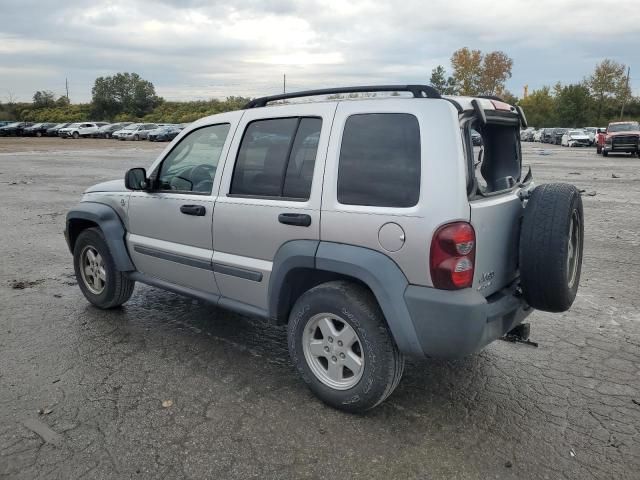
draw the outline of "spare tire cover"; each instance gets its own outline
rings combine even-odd
[[[535,188],[527,202],[521,227],[519,251],[521,286],[525,299],[533,308],[551,312],[562,312],[570,308],[576,296],[580,278],[583,251],[584,221],[582,199],[578,190],[574,185],[558,183],[541,185]]]

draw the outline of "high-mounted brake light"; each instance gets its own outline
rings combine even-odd
[[[471,287],[473,281],[475,262],[475,232],[472,226],[466,222],[457,222],[441,226],[436,232],[432,241],[430,253],[430,270],[434,288],[453,290]]]
[[[515,109],[510,105],[508,103],[496,100],[491,100],[491,102],[496,110],[497,110],[511,111]]]

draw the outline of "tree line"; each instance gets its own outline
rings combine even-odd
[[[524,98],[519,98],[506,89],[506,81],[512,76],[513,60],[503,51],[484,52],[464,47],[454,52],[451,57],[449,70],[440,64],[432,70],[429,82],[443,94],[454,95],[489,95],[503,97],[508,103],[522,105],[530,124],[537,127],[560,126],[567,127],[602,126],[613,120],[640,118],[640,97],[632,97],[626,66],[610,59],[605,59],[596,65],[592,74],[578,83],[565,85],[558,83],[535,90]],[[118,73],[112,76],[99,77],[94,81],[91,103],[72,104],[66,96],[57,97],[49,90],[36,91],[31,102],[0,102],[0,120],[11,120],[64,122],[92,120],[188,123],[205,116],[241,108],[250,98],[234,96],[221,100],[190,101],[182,102],[167,101],[157,95],[153,84],[134,73]]]
[[[442,64],[433,69],[431,73],[430,82],[442,93],[450,95],[492,95],[501,97],[511,104],[523,106],[529,124],[538,127],[564,127],[605,126],[610,121],[640,118],[640,97],[633,97],[629,84],[627,66],[610,59],[605,59],[596,65],[592,74],[577,83],[564,85],[559,82],[533,91],[524,98],[519,98],[505,88],[506,81],[512,76],[513,60],[503,52],[497,51],[484,54],[479,50],[472,50],[463,47],[452,54],[450,75]]]

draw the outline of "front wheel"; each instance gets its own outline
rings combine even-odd
[[[296,302],[289,317],[288,330],[288,345],[292,361],[313,393],[328,405],[347,412],[358,413],[371,409],[383,402],[395,389],[402,375],[404,360],[389,331],[381,310],[371,292],[364,287],[345,281],[334,281],[317,286],[303,294]]]
[[[80,233],[76,241],[73,254],[74,258],[74,267],[76,278],[82,292],[89,302],[101,309],[109,309],[117,307],[123,304],[131,297],[135,284],[122,272],[118,270],[101,231],[96,228],[89,228]]]
[[[140,139],[140,137],[137,133],[134,137],[134,138],[135,141],[139,141]]]

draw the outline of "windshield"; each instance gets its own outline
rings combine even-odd
[[[613,124],[608,127],[608,132],[618,132],[633,131],[640,130],[640,125],[636,122],[627,122],[629,123],[625,123]]]
[[[15,123],[11,123],[5,126],[9,127],[16,127],[20,125],[22,123],[18,122],[13,122]]]
[[[578,130],[571,130],[570,132],[569,130],[569,135],[572,136],[576,136],[585,135],[584,131]]]
[[[141,124],[133,124],[128,126],[127,126],[122,130],[133,130],[137,129],[140,125]]]

